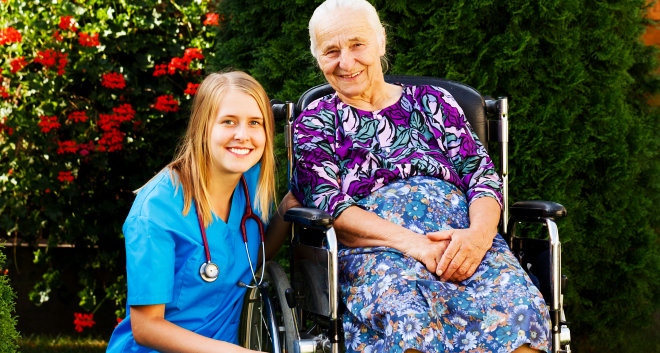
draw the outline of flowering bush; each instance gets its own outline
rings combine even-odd
[[[124,306],[124,265],[121,226],[134,197],[133,192],[171,159],[176,142],[185,127],[189,102],[195,93],[208,59],[213,57],[213,41],[225,17],[218,14],[217,4],[211,1],[166,1],[148,0],[137,3],[105,0],[38,2],[23,0],[1,0],[0,8],[0,225],[2,241],[48,244],[45,249],[35,251],[35,262],[49,269],[30,295],[37,304],[48,298],[47,293],[60,286],[54,269],[80,271],[80,304],[85,314],[76,314],[76,330],[93,324],[92,315],[104,299],[114,300],[120,317]],[[73,244],[79,256],[72,257],[69,264],[54,263],[47,250],[62,244]]]
[[[6,267],[6,260],[5,255],[0,252],[0,344],[0,353],[12,353],[17,352],[17,340],[19,335],[16,329],[16,318],[14,315],[15,299],[16,295],[10,286],[7,275],[9,270]]]

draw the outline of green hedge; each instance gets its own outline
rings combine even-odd
[[[660,200],[660,141],[656,130],[660,124],[658,110],[647,103],[649,96],[658,93],[657,50],[643,45],[639,39],[647,23],[643,18],[646,0],[618,0],[606,2],[582,0],[443,1],[415,0],[373,0],[387,26],[390,73],[432,75],[458,80],[473,86],[485,94],[510,97],[511,200],[540,199],[557,201],[568,208],[568,217],[559,222],[564,254],[564,271],[570,279],[566,303],[576,351],[636,352],[657,350],[660,345],[656,327],[649,327],[660,303],[660,256],[659,243],[660,215],[654,207]],[[224,1],[223,7],[230,20],[216,41],[217,58],[211,64],[217,68],[234,67],[254,74],[275,98],[292,100],[310,86],[324,81],[308,51],[307,21],[319,1]]]
[[[16,319],[14,315],[15,299],[15,294],[10,286],[7,274],[6,263],[6,256],[0,251],[0,353],[12,353],[17,352],[18,347],[17,342],[19,335],[16,329]],[[0,246],[0,250],[4,249]]]

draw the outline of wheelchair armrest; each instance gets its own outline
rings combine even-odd
[[[520,201],[513,204],[509,209],[510,213],[511,221],[516,222],[544,222],[545,219],[551,219],[560,218],[566,216],[567,211],[563,205],[550,201],[530,200],[532,201]]]
[[[291,208],[285,213],[284,218],[285,221],[300,224],[314,228],[325,229],[331,228],[335,217],[322,210],[314,208]]]

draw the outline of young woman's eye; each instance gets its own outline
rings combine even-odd
[[[225,125],[233,125],[236,123],[233,120],[229,119],[224,119],[220,121],[220,124]]]
[[[249,124],[252,126],[261,126],[263,124],[262,121],[256,120],[254,120],[249,122]]]

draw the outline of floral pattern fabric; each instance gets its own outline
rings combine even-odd
[[[478,197],[489,196],[501,202],[501,181],[486,150],[471,129],[461,108],[450,94],[442,88],[429,86],[403,86],[402,95],[397,103],[378,111],[364,111],[345,104],[335,94],[326,96],[311,103],[294,123],[294,179],[292,191],[305,206],[323,209],[336,217],[345,209],[378,189],[393,181],[419,175],[431,176],[448,181],[466,192],[469,203]]]
[[[343,248],[339,255],[341,297],[345,302],[347,310],[344,315],[343,322],[347,352],[400,352],[411,348],[426,352],[509,352],[524,344],[549,352],[550,324],[548,310],[540,293],[520,266],[501,236],[497,235],[492,245],[473,276],[461,282],[442,282],[420,262],[394,249],[383,247]],[[419,233],[424,233],[450,228],[469,228],[468,207],[464,193],[449,182],[430,177],[414,177],[392,183],[359,201],[359,205],[385,219]]]

